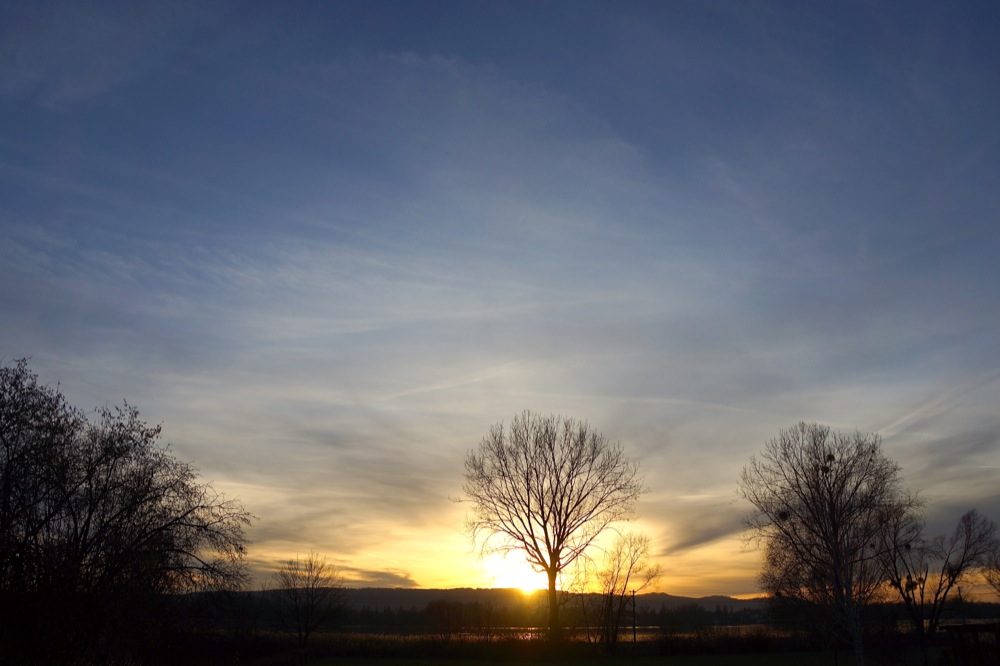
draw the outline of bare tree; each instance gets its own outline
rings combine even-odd
[[[274,574],[274,581],[277,588],[278,613],[287,633],[295,637],[300,646],[305,646],[311,634],[328,620],[343,600],[343,578],[336,567],[328,563],[326,557],[311,552],[303,559],[297,556],[284,562]]]
[[[650,588],[658,580],[662,573],[661,567],[649,560],[649,536],[630,532],[618,536],[611,548],[604,553],[603,564],[597,573],[596,579],[600,589],[600,608],[598,618],[601,629],[601,641],[611,649],[618,643],[623,617],[630,600],[634,604],[636,595]]]
[[[474,540],[482,537],[483,552],[520,550],[526,554],[528,562],[548,575],[549,637],[558,638],[560,625],[557,580],[560,573],[586,551],[598,535],[614,522],[631,518],[638,498],[644,490],[636,463],[627,458],[619,444],[612,444],[602,435],[592,430],[588,424],[559,416],[540,416],[527,411],[514,418],[506,430],[502,423],[495,424],[476,450],[466,455],[464,493],[475,509],[466,526]]]
[[[1000,595],[1000,539],[994,545],[991,551],[988,555],[982,571],[986,584],[998,595]]]
[[[941,535],[929,540],[923,537],[925,522],[922,516],[915,512],[897,514],[897,519],[888,521],[883,537],[883,565],[890,584],[900,596],[917,633],[922,637],[936,633],[949,594],[973,572],[987,565],[991,554],[996,548],[996,525],[973,509],[962,515],[954,531],[948,536]]]
[[[750,539],[765,541],[765,559],[761,579],[762,587],[771,594],[796,599],[824,610],[853,646],[857,665],[863,664],[862,609],[876,597],[882,584],[878,547],[885,524],[892,518],[911,509],[915,501],[903,491],[898,465],[883,455],[878,434],[855,433],[840,434],[823,425],[800,423],[766,443],[760,455],[752,458],[741,474],[739,492],[755,509],[745,520]]]
[[[238,501],[229,500],[198,480],[195,468],[174,458],[167,447],[158,446],[160,427],[145,424],[134,407],[103,408],[91,419],[67,404],[60,391],[40,385],[23,360],[0,369],[0,598],[4,613],[27,623],[31,631],[20,631],[16,624],[4,623],[13,644],[34,645],[25,649],[59,650],[57,636],[77,655],[91,644],[105,645],[135,633],[121,628],[132,627],[153,607],[159,593],[236,586],[244,580],[245,527],[253,518]]]

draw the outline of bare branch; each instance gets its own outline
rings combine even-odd
[[[882,584],[878,545],[882,542],[883,531],[890,518],[906,514],[916,501],[903,491],[898,465],[882,454],[878,435],[858,432],[843,434],[817,424],[799,423],[765,444],[764,449],[743,468],[738,492],[755,507],[745,520],[749,537],[765,544],[764,566],[761,576],[762,587],[772,595],[793,598],[828,611],[830,618],[853,642],[858,663],[863,659],[860,618],[861,609],[876,597]]]
[[[140,600],[158,593],[207,588],[239,587],[245,579],[245,528],[253,518],[238,501],[229,500],[198,480],[195,468],[177,460],[158,442],[162,428],[142,422],[137,409],[125,402],[120,407],[99,409],[91,419],[68,405],[58,390],[40,386],[23,360],[13,366],[0,368],[0,596],[10,599],[29,597],[46,601],[36,606],[67,608],[66,617],[44,619],[59,623],[69,636],[74,624],[91,617],[111,617],[103,608],[118,608],[121,617],[139,613],[150,605]],[[130,611],[125,610],[127,600],[135,600]]]
[[[501,422],[493,426],[478,448],[466,455],[464,493],[474,508],[466,524],[471,537],[480,543],[484,552],[522,550],[530,563],[549,575],[550,628],[554,632],[559,628],[555,588],[558,574],[580,557],[610,524],[632,518],[637,499],[644,491],[637,464],[627,458],[619,444],[611,444],[603,435],[592,430],[588,424],[559,416],[541,416],[525,410],[513,419],[508,429]]]
[[[328,620],[343,600],[343,578],[338,569],[329,563],[325,557],[311,551],[303,560],[298,556],[285,562],[273,575],[274,583],[278,590],[278,613],[287,633],[295,637],[300,646],[305,646],[311,634]]]

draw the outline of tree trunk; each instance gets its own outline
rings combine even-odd
[[[556,587],[557,573],[555,567],[547,572],[548,576],[548,593],[549,615],[549,638],[554,642],[560,640],[559,611],[558,597]]]
[[[852,618],[851,635],[852,646],[853,648],[856,666],[864,666],[864,651],[863,636],[859,619],[855,617]]]

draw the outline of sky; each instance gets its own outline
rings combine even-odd
[[[588,2],[389,2],[37,2],[3,2],[0,22],[0,360],[28,357],[31,369],[86,411],[127,400],[162,431],[174,454],[259,517],[249,532],[251,565],[262,576],[280,559],[316,551],[340,567],[349,586],[433,587],[525,586],[526,567],[516,559],[482,558],[463,530],[468,505],[460,503],[465,458],[492,426],[526,410],[583,419],[638,461],[647,485],[633,528],[650,536],[664,592],[691,596],[756,593],[760,554],[740,538],[748,507],[736,495],[740,470],[768,441],[800,420],[879,434],[910,488],[927,500],[931,533],[950,531],[961,512],[974,507],[1000,521],[1000,5],[990,2]]]

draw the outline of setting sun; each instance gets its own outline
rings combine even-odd
[[[546,589],[548,584],[546,574],[535,570],[527,562],[522,554],[512,553],[505,557],[499,554],[490,555],[483,559],[484,575],[488,586],[498,588],[514,588],[526,593]]]

